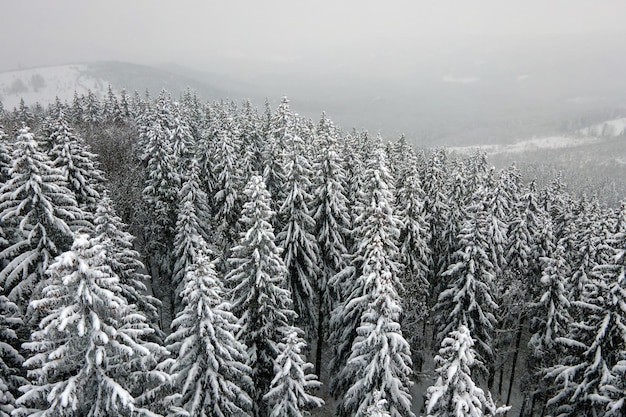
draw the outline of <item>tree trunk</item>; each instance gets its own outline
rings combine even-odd
[[[324,330],[322,312],[322,306],[323,302],[321,294],[320,294],[318,302],[318,312],[317,341],[315,367],[316,373],[319,379],[321,379],[321,371],[322,353],[324,338]]]
[[[525,320],[525,316],[522,316],[519,323],[517,332],[515,348],[513,358],[511,371],[509,381],[508,391],[506,400],[506,404],[509,404],[512,392],[512,389],[515,377],[516,365],[518,358],[520,347],[523,327]]]

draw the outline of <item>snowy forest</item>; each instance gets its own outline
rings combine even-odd
[[[444,149],[414,149],[405,137],[389,141],[364,131],[341,131],[324,113],[318,122],[298,116],[285,97],[276,108],[257,109],[249,102],[202,102],[191,90],[176,99],[163,90],[157,97],[110,91],[104,98],[76,95],[73,101],[0,110],[0,416],[366,416],[622,416],[626,409],[626,206],[607,207],[595,196],[574,196],[559,175],[542,185],[525,179],[515,165],[496,171],[481,151],[468,156],[453,155]]]

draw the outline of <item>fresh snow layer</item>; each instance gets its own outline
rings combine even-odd
[[[80,95],[86,94],[90,90],[99,97],[103,96],[108,87],[108,82],[93,77],[87,73],[88,65],[66,65],[62,66],[45,67],[0,73],[0,99],[5,109],[9,110],[19,105],[21,97],[29,106],[37,102],[43,105],[52,104],[57,96],[61,101],[71,103],[75,91]]]
[[[626,118],[619,118],[607,121],[585,128],[580,130],[580,133],[587,136],[615,137],[624,135],[626,132]]]
[[[450,150],[462,153],[469,153],[474,152],[478,148],[490,155],[509,153],[519,153],[544,149],[556,149],[569,148],[601,142],[601,139],[596,137],[582,137],[560,136],[551,136],[547,137],[534,138],[511,144],[479,145],[464,147],[451,147]]]

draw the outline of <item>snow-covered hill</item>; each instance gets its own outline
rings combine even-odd
[[[588,136],[582,137],[561,135],[563,136],[554,136],[536,137],[529,139],[523,139],[511,144],[501,144],[477,145],[462,147],[451,147],[450,150],[464,154],[471,153],[478,149],[482,150],[489,155],[508,154],[516,154],[544,150],[551,150],[577,147],[591,145],[595,143],[600,143],[603,139],[593,136]]]
[[[225,98],[229,96],[228,92],[213,87],[202,81],[169,71],[146,66],[119,62],[99,62],[93,63],[78,64],[36,68],[0,73],[0,100],[6,109],[11,109],[19,104],[21,97],[28,105],[38,102],[45,105],[54,101],[57,96],[63,101],[71,102],[75,90],[80,94],[85,94],[89,90],[100,96],[106,93],[109,85],[118,93],[122,88],[130,92],[138,91],[143,94],[147,90],[155,96],[162,89],[166,89],[174,96],[178,95],[187,88],[194,90],[202,99],[209,100]]]
[[[80,94],[85,94],[89,89],[101,97],[108,86],[106,80],[99,79],[89,74],[87,65],[64,65],[61,66],[38,68],[0,73],[0,98],[5,108],[9,109],[18,105],[22,97],[26,103],[36,103],[47,104],[53,102],[57,96],[63,101],[71,102],[75,90]]]
[[[585,128],[580,130],[580,133],[587,136],[592,136],[613,137],[624,136],[626,133],[626,118],[619,118],[610,120],[591,126]]]

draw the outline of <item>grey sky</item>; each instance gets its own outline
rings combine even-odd
[[[376,1],[366,0],[330,1],[264,0],[214,1],[192,0],[162,1],[150,0],[119,0],[95,1],[73,0],[39,1],[4,1],[0,26],[0,70],[103,59],[110,59],[146,63],[174,62],[195,67],[204,67],[241,62],[274,65],[305,59],[313,53],[329,48],[349,48],[355,45],[367,45],[370,41],[373,53],[382,53],[388,45],[414,46],[419,51],[437,47],[441,39],[459,39],[483,35],[493,36],[563,34],[612,34],[623,37],[626,33],[626,3],[622,0],[526,0],[426,1],[406,0]]]

